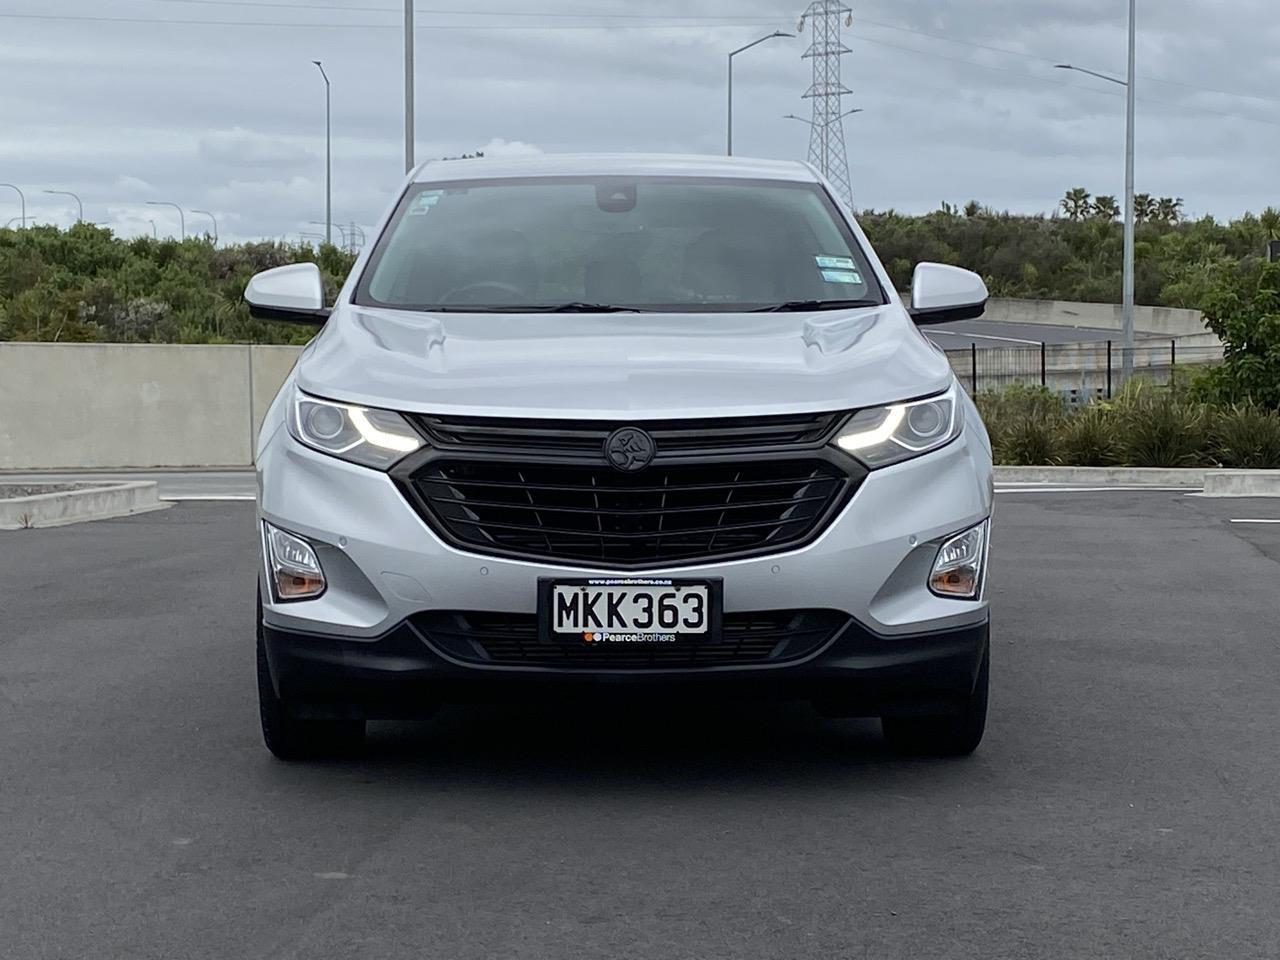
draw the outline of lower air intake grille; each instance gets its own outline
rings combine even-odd
[[[802,658],[824,646],[850,621],[846,614],[831,610],[790,610],[725,614],[720,641],[611,647],[540,641],[536,616],[482,612],[425,612],[413,618],[414,625],[442,652],[460,660],[486,665],[613,669],[622,668],[681,668],[721,665],[781,663]]]

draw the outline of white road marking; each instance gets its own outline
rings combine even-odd
[[[1246,518],[1242,519],[1234,519],[1234,518],[1229,521],[1233,523],[1272,524],[1280,524],[1280,519],[1250,519]]]
[[[1144,485],[1114,486],[1054,486],[1032,487],[1027,486],[1015,487],[996,486],[995,493],[1027,493],[1031,492],[1046,493],[1141,492],[1179,492],[1198,491],[1199,488],[1183,486],[1175,487],[1168,487]]]
[[[164,501],[252,501],[256,499],[255,495],[251,494],[206,495],[198,494],[168,494],[157,498]]]
[[[1041,341],[991,335],[973,334],[939,330],[932,330],[927,332],[926,336],[939,335],[945,335],[975,339],[982,339],[1016,343],[1038,346],[1043,342]]]

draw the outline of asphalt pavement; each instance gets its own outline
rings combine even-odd
[[[298,766],[273,761],[259,741],[253,683],[254,540],[251,503],[189,503],[123,520],[0,533],[0,955],[5,960],[435,958],[788,958],[1142,958],[1273,958],[1280,954],[1280,778],[1277,616],[1280,525],[1229,521],[1280,519],[1280,501],[1212,501],[1175,492],[1023,493],[1000,498],[993,544],[993,694],[988,738],[973,758],[956,761],[904,761],[885,752],[874,721],[823,721],[802,705],[675,710],[658,700],[649,708],[448,708],[428,724],[374,724],[365,758]]]

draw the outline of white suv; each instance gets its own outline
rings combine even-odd
[[[368,719],[421,716],[445,700],[569,695],[799,697],[836,716],[880,716],[890,744],[915,753],[968,754],[982,738],[988,696],[988,607],[983,593],[993,495],[990,443],[973,404],[917,325],[980,316],[988,291],[974,273],[933,263],[916,267],[910,305],[902,303],[856,222],[813,168],[795,163],[698,157],[587,156],[429,163],[414,171],[329,309],[317,268],[308,262],[259,273],[245,291],[254,316],[320,325],[268,412],[257,450],[261,555],[258,661],[262,724],[268,748],[285,759],[357,747]]]

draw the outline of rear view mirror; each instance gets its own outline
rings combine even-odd
[[[273,268],[254,275],[246,286],[244,297],[249,306],[250,314],[257,319],[319,325],[325,324],[330,312],[324,305],[324,289],[320,270],[316,264],[307,262]]]
[[[915,269],[912,282],[910,314],[917,325],[937,324],[980,317],[984,312],[989,293],[982,278],[972,271],[939,263],[921,262]]]

